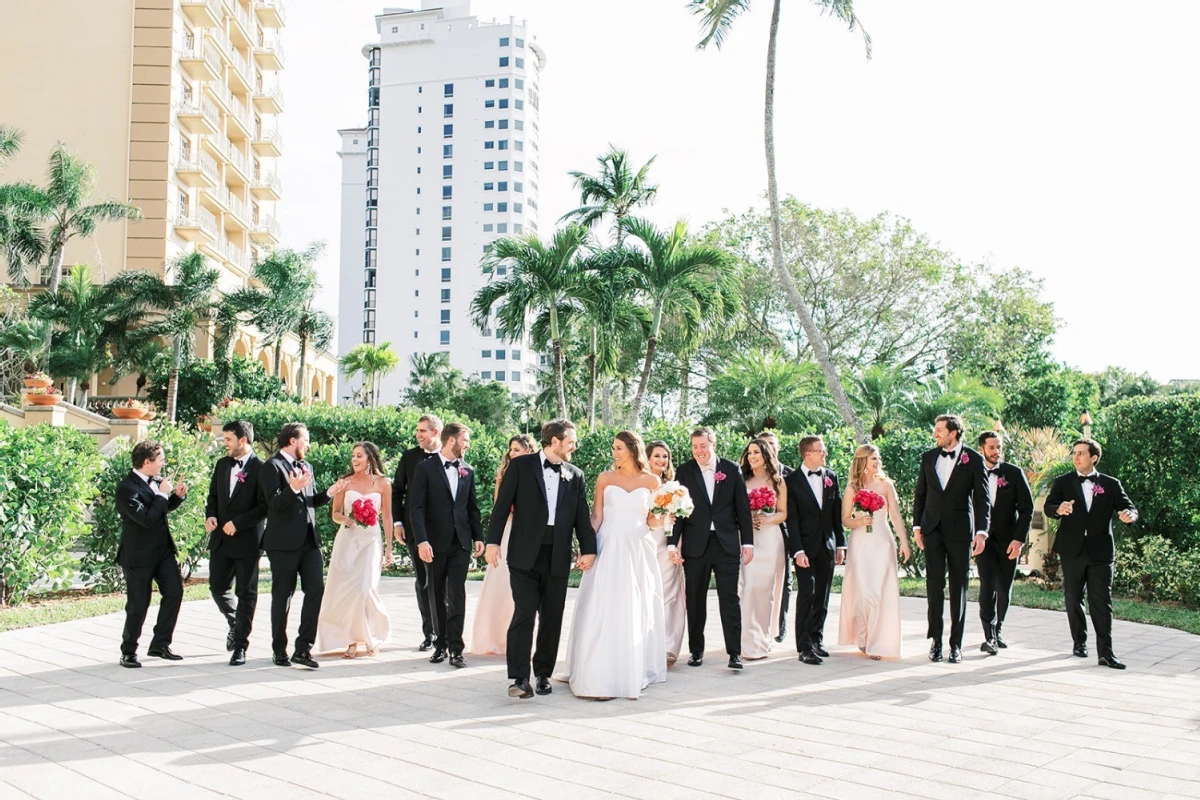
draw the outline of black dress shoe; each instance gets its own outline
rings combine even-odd
[[[730,655],[727,667],[732,670],[743,670],[744,666],[740,658],[740,656],[735,654],[736,655]]]
[[[140,668],[142,665],[136,654],[123,654],[119,662],[122,667],[129,668]]]
[[[1073,650],[1073,654],[1075,657],[1086,658],[1088,655],[1088,649],[1085,643],[1081,645],[1076,645]]]
[[[942,644],[939,642],[932,644],[929,654],[929,659],[933,662],[940,662],[943,660],[942,651]]]
[[[948,659],[949,663],[957,664],[962,662],[963,658],[961,648],[952,646],[950,650],[950,654]]]
[[[233,627],[230,627],[228,631],[225,644],[227,651],[233,651],[235,646],[234,633]]]
[[[160,648],[151,648],[147,650],[147,656],[159,658],[172,661],[178,661],[184,658],[172,652],[168,646],[164,646]]]
[[[552,686],[549,677],[545,676],[538,676],[536,679],[536,694],[543,696],[548,695],[552,693]]]
[[[432,639],[427,637],[423,641],[418,647],[418,652],[425,652],[431,649],[432,645]]]
[[[1008,646],[1005,640],[997,630],[996,637],[996,645],[1001,649],[1006,649]]]
[[[508,689],[508,697],[515,698],[527,699],[533,697],[533,690],[527,679],[517,679]]]
[[[277,666],[286,667],[291,666],[291,662],[285,651],[281,653],[274,653],[272,659],[273,664]]]
[[[1126,665],[1114,656],[1100,656],[1097,663],[1101,666],[1105,666],[1110,668],[1122,670],[1126,669]]]
[[[829,654],[820,644],[816,644],[812,647],[812,651],[818,656],[822,658],[828,658]]]
[[[691,667],[698,667],[702,665],[703,661],[703,653],[692,653],[687,663]]]
[[[782,643],[784,640],[785,636],[786,635],[782,633],[775,637],[775,641],[778,643]]]
[[[453,667],[458,668],[462,668],[466,666],[463,656],[460,654],[451,654],[449,657],[449,664]]]
[[[996,655],[998,651],[997,644],[993,641],[984,641],[980,647],[981,652],[987,653],[989,655]]]
[[[447,654],[446,650],[437,647],[429,658],[429,662],[435,664],[441,663],[446,660]]]
[[[319,668],[318,662],[313,659],[310,653],[306,652],[297,652],[292,655],[291,660],[292,665],[297,665],[311,669],[315,669]]]
[[[799,656],[799,660],[806,664],[815,665],[819,665],[823,663],[823,659],[815,654],[813,651],[804,651]]]
[[[229,666],[240,666],[245,664],[246,658],[245,649],[237,646],[233,651],[229,661]]]

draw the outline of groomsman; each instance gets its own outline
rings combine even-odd
[[[320,665],[311,657],[323,592],[323,559],[320,537],[316,524],[315,509],[329,503],[333,496],[344,489],[346,482],[343,478],[319,494],[313,488],[313,469],[303,458],[310,447],[309,431],[303,423],[289,422],[282,427],[277,440],[278,451],[261,469],[259,475],[260,490],[267,507],[267,525],[263,543],[271,565],[272,577],[272,603],[271,612],[273,663],[278,666],[298,665],[315,670]],[[292,657],[287,654],[287,621],[298,578],[304,594],[300,623]]]
[[[985,638],[980,650],[994,656],[998,649],[1008,647],[1002,636],[1002,627],[1009,604],[1018,560],[1028,535],[1033,513],[1033,497],[1023,470],[1003,460],[1003,441],[1000,435],[992,430],[979,435],[977,444],[984,461],[992,510],[988,537],[984,548],[975,558],[980,580],[979,607]]]
[[[244,664],[258,596],[259,561],[267,508],[265,500],[259,491],[258,476],[263,463],[253,452],[254,429],[250,422],[238,420],[226,423],[222,430],[227,456],[219,460],[214,468],[206,505],[206,529],[209,534],[209,582],[212,598],[229,625],[225,648],[232,652],[229,664],[236,667]],[[236,576],[236,593],[230,592]]]
[[[137,645],[150,602],[153,584],[157,585],[162,600],[147,655],[173,661],[182,660],[169,649],[183,596],[182,581],[167,516],[184,502],[187,492],[186,485],[181,481],[175,485],[161,474],[166,461],[162,446],[155,441],[143,441],[135,445],[131,453],[132,471],[118,484],[115,494],[115,504],[122,526],[116,561],[122,568],[127,593],[126,616],[122,637],[120,665],[127,668],[140,668],[141,664],[136,654]]]
[[[776,642],[782,642],[786,636],[787,626],[787,615],[789,610],[790,598],[793,587],[792,573],[789,563],[785,561],[783,571],[784,578],[779,621],[779,628]],[[782,454],[778,437],[773,431],[766,431],[759,434],[757,438],[767,442],[774,449],[777,459],[782,459]],[[784,464],[780,460],[780,477],[786,479],[794,470],[788,465]],[[787,523],[780,526],[786,544],[789,539]]]
[[[741,565],[750,563],[753,557],[754,533],[746,486],[738,464],[717,456],[715,432],[708,428],[700,428],[691,433],[692,459],[679,466],[675,479],[689,490],[695,508],[690,516],[677,519],[668,546],[671,561],[684,565],[690,658],[687,665],[697,667],[703,664],[709,581],[715,573],[721,620],[730,670],[741,670],[741,617],[738,587]]]
[[[432,645],[433,629],[427,590],[427,565],[419,556],[416,543],[408,533],[412,529],[407,502],[410,487],[417,467],[426,460],[432,459],[439,451],[442,422],[437,416],[429,414],[419,418],[415,433],[418,445],[403,452],[395,474],[392,487],[393,531],[396,540],[407,547],[415,577],[415,590],[424,639],[417,649],[422,652],[429,650]]]
[[[845,562],[846,541],[841,518],[842,498],[837,474],[825,466],[828,453],[821,438],[817,436],[805,436],[798,444],[803,463],[799,471],[791,473],[785,480],[788,498],[787,526],[790,536],[788,551],[796,567],[797,588],[796,637],[799,659],[807,664],[818,665],[830,654],[823,648],[823,628],[826,620],[835,566]]]
[[[927,637],[933,640],[929,655],[930,661],[941,662],[942,656],[943,620],[946,578],[949,573],[951,625],[949,662],[962,662],[961,648],[965,625],[970,558],[982,552],[988,536],[990,505],[982,456],[961,441],[964,430],[962,418],[956,415],[942,415],[936,418],[933,434],[937,446],[923,455],[915,491],[914,508],[914,538],[926,555],[927,570],[926,574],[928,621]]]
[[[1139,514],[1118,479],[1095,470],[1103,452],[1100,443],[1090,439],[1080,439],[1073,443],[1073,463],[1075,471],[1059,477],[1053,483],[1044,506],[1047,518],[1060,520],[1053,548],[1061,557],[1066,610],[1074,645],[1073,655],[1087,658],[1087,628],[1083,605],[1085,587],[1098,650],[1098,664],[1116,669],[1125,669],[1125,665],[1114,656],[1111,637],[1113,613],[1111,600],[1115,543],[1111,523],[1113,513],[1125,524],[1134,524]]]
[[[436,458],[426,459],[416,467],[408,492],[409,534],[416,543],[418,558],[426,566],[428,603],[432,614],[436,639],[430,662],[436,664],[446,660],[448,651],[450,665],[457,668],[466,666],[462,655],[466,596],[465,585],[472,554],[477,557],[483,554],[484,539],[475,486],[475,471],[462,459],[470,444],[470,429],[460,423],[449,423],[441,431],[442,449]]]

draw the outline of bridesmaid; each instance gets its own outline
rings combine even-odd
[[[842,504],[843,525],[849,530],[846,570],[843,578],[839,619],[839,644],[855,644],[872,659],[901,657],[901,623],[897,569],[896,538],[888,519],[899,533],[900,555],[906,563],[910,558],[910,550],[894,484],[883,472],[880,450],[873,445],[862,445],[856,450]],[[854,510],[854,495],[863,490],[874,492],[885,499],[887,507],[870,515]]]
[[[758,438],[751,441],[743,451],[740,463],[748,492],[764,487],[772,488],[776,494],[776,511],[772,514],[753,513],[755,555],[750,563],[742,565],[739,583],[739,593],[742,621],[742,659],[765,659],[775,639],[781,607],[787,550],[781,525],[786,519],[787,505],[786,489],[774,449],[764,439]]]
[[[507,564],[508,536],[511,524],[511,515],[505,525],[501,548],[501,556],[498,566],[487,568],[477,604],[473,625],[471,652],[475,655],[504,655],[506,651],[506,638],[514,607]],[[533,438],[527,434],[519,434],[510,438],[507,452],[504,456],[495,477],[493,499],[511,459],[534,452]],[[507,512],[493,508],[492,514]]]
[[[686,612],[683,568],[670,560],[667,548],[667,536],[665,527],[652,529],[657,541],[657,557],[662,577],[666,633],[667,664],[674,664],[681,651],[686,625]],[[674,480],[674,471],[671,451],[665,442],[656,440],[650,442],[647,446],[651,472],[663,483]]]

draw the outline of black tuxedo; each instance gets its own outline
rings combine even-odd
[[[1044,505],[1045,517],[1058,520],[1058,528],[1052,549],[1061,557],[1066,608],[1072,637],[1076,646],[1086,644],[1087,633],[1083,602],[1085,586],[1089,610],[1096,636],[1098,656],[1113,658],[1111,635],[1112,621],[1112,586],[1115,543],[1111,522],[1113,515],[1125,510],[1137,512],[1118,478],[1095,472],[1092,506],[1088,510],[1082,484],[1075,471],[1054,480]],[[1072,513],[1066,516],[1059,516],[1059,504],[1070,500],[1075,501]]]
[[[538,628],[536,651],[533,656],[533,671],[537,677],[549,677],[556,662],[572,554],[572,536],[578,540],[580,555],[596,554],[596,536],[591,523],[583,472],[567,462],[562,462],[556,489],[556,508],[553,522],[549,518],[549,496],[542,465],[542,453],[513,458],[502,478],[489,523],[487,545],[501,545],[507,517],[503,509],[512,508],[507,560],[514,603],[514,611],[507,637],[507,661],[510,680],[528,680],[530,673],[530,656],[535,620]]]
[[[409,491],[417,466],[427,459],[436,458],[437,451],[430,453],[419,447],[411,447],[403,453],[395,473],[392,485],[392,507],[394,521],[402,523],[405,534],[405,543],[413,568],[418,609],[420,614],[423,634],[426,639],[431,639],[433,635],[433,628],[428,597],[427,565],[418,557],[417,544],[413,537],[408,503]]]
[[[978,452],[962,444],[960,453],[953,457],[953,469],[944,488],[938,476],[937,467],[942,452],[941,448],[934,448],[923,455],[916,485],[913,518],[915,527],[921,528],[927,567],[926,575],[928,619],[927,637],[940,644],[943,636],[943,611],[947,573],[949,577],[951,620],[950,646],[961,648],[965,624],[972,540],[975,534],[989,530],[990,504],[983,458]]]
[[[803,653],[823,643],[823,628],[827,615],[835,564],[836,549],[847,546],[841,518],[841,496],[838,475],[827,468],[821,468],[821,503],[813,492],[806,469],[802,467],[785,478],[788,499],[787,528],[789,535],[788,557],[791,564],[802,550],[809,560],[809,568],[796,567],[797,589],[796,641],[798,652]]]
[[[326,491],[317,492],[311,482],[300,494],[291,489],[288,478],[293,468],[281,451],[267,461],[259,471],[260,492],[267,508],[266,529],[263,541],[272,569],[272,649],[277,654],[286,653],[288,616],[298,577],[304,594],[300,623],[293,651],[298,654],[309,654],[315,641],[317,625],[323,590],[323,560],[320,537],[316,524],[315,509],[331,502]],[[311,465],[305,464],[304,468],[311,470]]]
[[[171,643],[182,599],[183,587],[176,555],[177,551],[170,532],[167,515],[182,504],[183,499],[173,493],[168,497],[161,496],[136,471],[132,471],[118,484],[115,494],[115,507],[121,519],[121,532],[116,561],[122,568],[127,594],[126,617],[122,637],[121,652],[125,655],[135,654],[151,598],[152,585],[156,583],[162,598],[150,646],[153,650],[168,647]]]
[[[465,585],[471,558],[472,542],[484,540],[475,485],[475,471],[463,461],[457,469],[452,462],[445,464],[439,456],[422,461],[416,468],[408,492],[408,510],[412,526],[407,529],[417,545],[428,543],[433,550],[434,560],[426,565],[428,580],[427,594],[433,617],[437,649],[461,655],[464,645],[462,635],[465,616]],[[455,494],[451,494],[451,480],[455,487]]]
[[[684,559],[685,587],[688,624],[689,652],[695,655],[705,651],[704,629],[707,621],[707,599],[710,580],[715,572],[721,619],[726,649],[728,655],[741,655],[741,616],[738,592],[741,546],[753,546],[754,531],[746,486],[739,467],[730,460],[717,458],[715,470],[724,477],[714,481],[713,497],[710,501],[699,464],[693,459],[682,464],[676,472],[676,480],[687,488],[693,500],[694,510],[690,516],[677,518],[669,543],[679,549]]]
[[[205,516],[217,519],[217,527],[210,533],[208,546],[210,551],[209,576],[210,593],[234,634],[234,646],[247,648],[257,602],[259,559],[267,509],[266,502],[259,489],[259,473],[263,466],[263,461],[251,452],[244,459],[240,480],[236,479],[238,460],[226,456],[217,462],[210,483]],[[230,521],[237,531],[231,537],[222,530]],[[236,595],[231,590],[236,576]]]
[[[784,562],[784,577],[779,620],[779,632],[778,637],[780,641],[786,635],[786,619],[790,603],[790,597],[793,586],[792,573],[789,561]],[[786,479],[794,470],[788,465],[780,464],[780,477]],[[788,528],[786,522],[780,525],[781,531],[784,537],[785,545],[789,540]]]
[[[1008,558],[1007,549],[1012,541],[1026,542],[1033,512],[1033,498],[1024,472],[1014,465],[1002,462],[996,467],[997,483],[995,500],[992,506],[989,534],[984,550],[975,558],[980,580],[979,602],[981,619],[986,641],[994,641],[1000,633],[1009,603],[1018,560]]]

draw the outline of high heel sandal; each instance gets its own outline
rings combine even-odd
[[[357,643],[350,645],[347,650],[342,656],[343,659],[353,659],[357,658]]]

